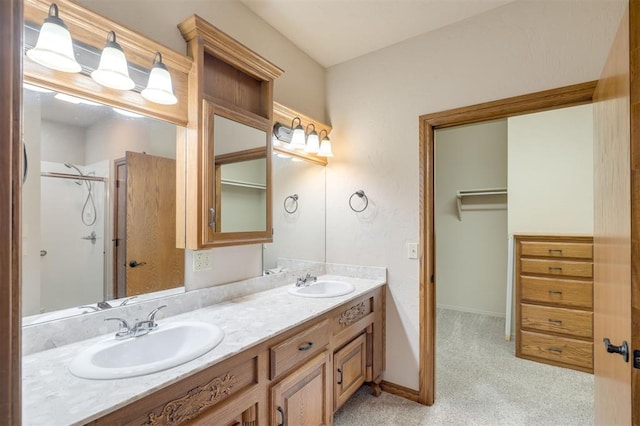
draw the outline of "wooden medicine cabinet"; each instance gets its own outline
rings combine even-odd
[[[189,123],[184,140],[186,157],[179,167],[179,176],[186,176],[181,196],[184,200],[185,238],[178,237],[178,242],[185,241],[185,249],[199,249],[235,245],[272,242],[271,175],[271,133],[273,114],[273,81],[283,73],[280,69],[194,14],[178,26],[187,44],[188,55],[195,61],[189,76]]]

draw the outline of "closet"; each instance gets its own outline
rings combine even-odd
[[[505,318],[505,337],[508,341],[516,334],[515,285],[513,266],[513,234],[537,235],[552,238],[559,235],[574,235],[587,238],[593,234],[593,158],[592,105],[583,105],[512,117],[505,119],[440,129],[435,131],[435,227],[437,302],[438,311],[456,311]]]

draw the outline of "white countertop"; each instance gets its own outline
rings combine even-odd
[[[23,413],[23,425],[61,426],[83,424],[96,419],[169,385],[271,338],[280,333],[303,323],[384,284],[384,280],[377,280],[325,275],[320,278],[351,282],[355,287],[355,291],[347,295],[331,298],[306,298],[290,295],[287,290],[291,284],[164,319],[159,319],[158,324],[184,320],[198,320],[218,325],[225,333],[225,337],[217,347],[197,359],[173,368],[156,373],[132,378],[109,380],[91,380],[78,378],[68,373],[68,365],[76,354],[93,343],[113,337],[113,333],[23,357],[22,407]]]

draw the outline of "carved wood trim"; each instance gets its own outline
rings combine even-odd
[[[349,326],[363,317],[367,314],[366,305],[365,307],[365,302],[360,302],[360,303],[351,307],[340,315],[339,324],[344,327]]]
[[[166,426],[178,425],[197,417],[204,411],[217,403],[225,397],[230,395],[232,387],[236,384],[236,377],[228,372],[223,378],[217,377],[206,384],[195,388],[190,391],[182,397],[171,401],[165,404],[159,415],[154,412],[148,413],[148,420],[143,426],[167,425]]]

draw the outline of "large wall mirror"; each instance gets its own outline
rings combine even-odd
[[[274,229],[273,242],[264,245],[263,265],[265,272],[269,274],[308,266],[309,262],[325,262],[325,224],[326,202],[326,169],[324,165],[313,162],[282,152],[274,151],[272,158],[273,181],[273,225]]]
[[[25,325],[85,313],[147,298],[183,290],[184,276],[184,251],[176,248],[176,125],[52,91],[25,84],[23,103],[27,172],[23,187],[23,285],[22,306]]]

